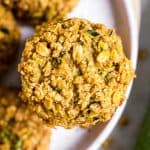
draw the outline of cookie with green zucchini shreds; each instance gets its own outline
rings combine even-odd
[[[20,40],[20,31],[18,26],[17,25],[11,12],[6,9],[1,5],[0,6],[0,76],[5,73],[8,69],[8,68],[13,61],[14,61],[16,57],[15,57],[17,53],[18,47]]]
[[[14,0],[0,0],[0,3],[9,8],[13,11],[15,16],[23,21],[33,24],[40,24],[44,21],[50,20],[51,21],[60,19],[66,17],[67,13],[68,13],[74,8],[77,3],[78,0]]]
[[[17,91],[13,89],[0,88],[0,150],[48,150],[50,136],[50,132],[47,128],[42,125],[41,120],[28,109],[24,103],[19,100],[18,95],[18,91]]]
[[[44,121],[44,122],[50,126],[61,126],[68,128],[78,125],[85,127],[99,123],[106,122],[110,120],[116,109],[124,100],[126,90],[130,82],[134,77],[134,72],[130,60],[125,55],[123,49],[121,40],[114,30],[110,29],[103,25],[91,23],[90,21],[76,18],[66,20],[55,23],[45,23],[41,26],[37,26],[35,35],[31,38],[27,40],[18,69],[21,75],[22,85],[21,98],[28,103],[32,108]]]

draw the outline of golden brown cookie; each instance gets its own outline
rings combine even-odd
[[[19,28],[16,23],[13,16],[10,11],[9,11],[2,6],[0,4],[0,76],[5,73],[8,69],[8,68],[16,58],[15,56],[16,56],[19,45],[20,39],[20,32]]]
[[[0,3],[9,8],[13,11],[15,16],[20,19],[26,22],[28,22],[32,24],[40,24],[44,21],[51,20],[49,21],[58,20],[65,17],[75,6],[76,5],[78,0],[14,0],[0,0]]]
[[[21,96],[23,100],[27,102],[38,115],[50,126],[54,126],[58,125],[67,128],[78,125],[86,127],[93,125],[99,122],[105,122],[110,120],[116,109],[124,100],[127,87],[134,76],[134,72],[130,60],[128,60],[124,53],[121,40],[114,30],[100,24],[95,24],[83,19],[74,18],[55,23],[45,23],[41,26],[37,27],[35,35],[27,41],[22,56],[18,69],[21,75],[22,87]]]
[[[49,143],[50,141],[50,132],[48,128],[42,125],[42,123],[40,119],[30,111],[24,103],[19,100],[18,95],[18,91],[11,89],[0,88],[0,150],[48,150]]]

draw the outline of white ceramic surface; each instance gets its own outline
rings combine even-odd
[[[86,18],[92,21],[97,23],[101,23],[107,25],[108,27],[112,27],[116,28],[117,32],[121,37],[123,41],[125,52],[130,59],[132,60],[134,68],[136,67],[137,55],[138,28],[135,20],[133,14],[130,3],[130,0],[81,0],[77,6],[71,14],[69,14],[69,17],[73,17]],[[109,123],[101,125],[99,124],[88,129],[85,129],[78,127],[68,130],[61,127],[57,127],[54,129],[52,129],[52,134],[50,146],[50,150],[83,150],[87,149],[90,150],[94,150],[98,149],[103,142],[109,135],[116,124],[122,113],[127,102],[124,102],[122,106],[119,107],[113,117]],[[13,68],[5,78],[5,83],[9,85],[14,86],[19,85],[18,75],[14,69],[16,69],[16,64]],[[22,26],[22,37],[21,50],[23,47],[26,37],[33,35],[33,29],[26,26]],[[131,85],[127,92],[126,97],[128,98],[131,89]]]

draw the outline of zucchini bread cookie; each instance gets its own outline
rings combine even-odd
[[[49,143],[50,139],[50,132],[48,128],[42,126],[41,121],[38,117],[31,113],[30,111],[22,101],[21,103],[18,97],[18,91],[17,91],[10,89],[0,88],[0,150],[48,150]]]
[[[27,40],[18,69],[21,75],[22,87],[21,96],[22,100],[29,103],[33,110],[50,126],[54,126],[59,125],[68,128],[78,125],[85,127],[110,120],[116,109],[124,100],[126,90],[130,82],[134,77],[134,72],[130,60],[128,60],[124,53],[120,37],[116,34],[115,30],[107,28],[106,26],[99,24],[95,24],[83,19],[74,18],[56,23],[45,23],[41,26],[37,27],[35,35],[31,38]]]
[[[17,18],[21,19],[24,21],[26,21],[32,24],[41,24],[42,21],[51,20],[55,20],[60,19],[66,16],[68,12],[72,10],[72,9],[76,4],[78,0],[14,0],[0,0],[0,3],[9,8],[12,9],[12,10]]]
[[[1,5],[0,6],[0,76],[5,72],[9,69],[8,68],[13,61],[15,60],[15,55],[16,57],[18,47],[20,40],[20,32],[19,28],[16,23],[13,16],[10,11],[9,11],[6,9]]]

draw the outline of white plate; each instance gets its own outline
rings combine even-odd
[[[80,0],[80,2],[76,9],[68,16],[70,17],[74,17],[86,18],[94,22],[105,24],[109,27],[114,27],[123,40],[124,48],[126,54],[132,61],[134,69],[135,67],[136,69],[138,42],[138,26],[133,14],[129,0]],[[100,146],[108,136],[109,135],[116,124],[122,113],[126,104],[126,102],[124,102],[117,110],[110,122],[106,124],[93,126],[93,127],[88,129],[84,129],[77,127],[73,129],[69,130],[64,129],[60,127],[53,129],[53,133],[51,143],[51,149],[54,150],[84,150],[86,149],[91,150],[95,150],[99,148]],[[127,92],[126,97],[128,98],[129,94],[131,90],[131,84]]]
[[[130,4],[130,0],[80,0],[79,4],[69,16],[70,17],[75,17],[86,18],[94,22],[99,23],[105,24],[109,27],[116,28],[117,32],[121,37],[123,41],[124,47],[125,52],[132,61],[134,68],[136,67],[137,57],[138,34],[138,26],[132,11]],[[69,130],[59,127],[52,129],[52,136],[50,144],[50,149],[53,150],[86,150],[84,149],[94,150],[98,149],[103,142],[109,135],[116,124],[122,113],[127,102],[124,102],[122,106],[119,107],[111,120],[106,124],[93,126],[92,128],[86,129],[81,128],[77,127]],[[14,71],[9,72],[9,76],[5,78],[5,83],[14,86],[19,85],[18,74]],[[33,34],[33,30],[26,26],[22,26],[22,43],[21,47],[23,47],[25,39]],[[128,98],[131,88],[131,84],[128,90],[126,96]],[[16,66],[15,67],[16,70]]]

